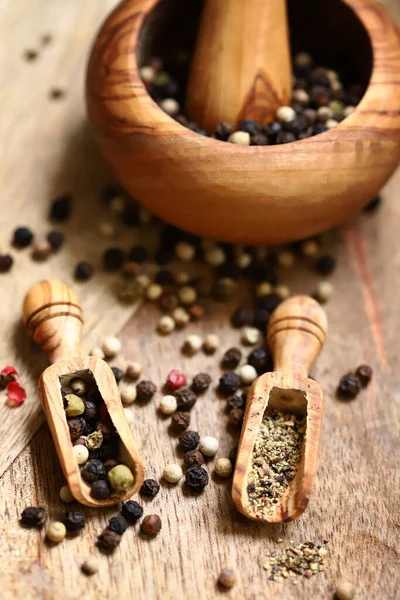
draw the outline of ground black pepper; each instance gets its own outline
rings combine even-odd
[[[340,380],[337,390],[337,397],[345,399],[354,399],[359,393],[361,388],[361,384],[358,378],[350,373],[343,376]]]
[[[242,353],[240,349],[236,347],[228,349],[225,353],[222,358],[221,363],[222,368],[227,369],[233,369],[237,367],[242,357]]]
[[[153,498],[159,493],[160,487],[159,483],[153,479],[145,479],[140,489],[140,494],[146,497],[150,497]]]
[[[198,446],[200,439],[198,432],[194,431],[187,431],[179,437],[179,444],[182,450],[186,452],[193,450]]]
[[[74,278],[79,281],[87,281],[93,276],[94,272],[94,266],[90,263],[86,261],[81,261],[75,266],[74,273]]]
[[[121,541],[121,535],[110,529],[105,529],[99,536],[97,542],[98,547],[106,551],[110,552],[116,549],[119,545]]]
[[[34,235],[30,229],[26,227],[17,227],[13,233],[13,237],[12,241],[13,245],[19,248],[24,248],[30,245],[34,239]]]
[[[240,377],[233,371],[228,371],[221,376],[219,380],[219,384],[218,389],[221,394],[225,396],[229,396],[233,395],[240,386],[241,382]]]
[[[184,456],[184,464],[188,467],[200,466],[204,463],[205,459],[203,455],[200,451],[196,450],[192,450],[187,452],[186,452]]]
[[[107,499],[111,495],[111,491],[107,483],[104,479],[99,479],[92,484],[90,492],[92,497],[98,500],[103,500]]]
[[[53,200],[50,206],[50,219],[59,222],[63,222],[67,220],[71,215],[72,203],[72,199],[70,195],[66,194],[57,198]]]
[[[113,517],[109,520],[108,526],[108,530],[109,529],[115,532],[120,535],[124,535],[123,534],[126,530],[128,525],[126,520],[124,516],[122,515],[118,515]]]
[[[189,388],[181,388],[174,393],[179,411],[188,411],[196,404],[197,398],[194,392]]]
[[[185,479],[188,486],[192,491],[196,492],[200,492],[204,490],[209,481],[209,477],[207,471],[203,468],[199,466],[195,466],[197,467],[192,467],[187,470]]]
[[[185,431],[189,427],[190,423],[190,413],[188,412],[178,411],[172,414],[171,421],[171,428],[177,433],[181,433]]]
[[[73,532],[79,531],[79,530],[84,528],[85,524],[85,517],[83,513],[79,511],[65,511],[63,518],[63,522],[66,527],[68,531]]]
[[[127,522],[131,524],[135,524],[143,515],[143,509],[140,504],[135,501],[129,500],[122,505],[121,513]]]
[[[103,463],[99,459],[95,459],[87,461],[84,466],[81,472],[82,478],[88,483],[93,483],[99,479],[103,479],[106,477],[107,473]]]
[[[39,507],[27,507],[22,511],[20,519],[20,523],[26,527],[42,527],[46,521],[47,516],[45,510]]]
[[[162,523],[160,517],[157,515],[148,515],[142,520],[140,528],[141,532],[150,535],[156,535],[160,531],[162,527]]]
[[[211,378],[209,374],[207,373],[198,373],[193,379],[192,386],[191,384],[192,389],[196,394],[200,394],[206,391],[209,387],[211,383]]]
[[[4,273],[9,271],[10,270],[12,266],[14,261],[12,256],[9,254],[0,254],[0,273]]]
[[[137,384],[137,399],[140,401],[148,401],[152,398],[156,391],[156,386],[151,381],[143,380]]]

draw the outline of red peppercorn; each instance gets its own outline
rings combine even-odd
[[[19,383],[15,381],[8,384],[6,393],[8,399],[11,403],[16,405],[20,405],[24,402],[26,398],[26,394],[25,389],[21,387]]]
[[[176,390],[183,386],[187,384],[187,379],[184,373],[183,373],[177,369],[172,369],[174,370],[171,370],[167,377],[167,378],[166,382],[168,387],[172,390]]]

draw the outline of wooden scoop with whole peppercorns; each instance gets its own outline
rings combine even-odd
[[[23,308],[23,320],[29,334],[48,356],[52,364],[43,373],[40,379],[38,389],[43,409],[53,437],[59,459],[71,493],[81,503],[92,507],[112,505],[127,499],[140,488],[144,477],[144,468],[132,436],[121,402],[114,374],[109,366],[101,359],[94,356],[84,356],[81,349],[82,311],[77,295],[64,283],[54,280],[47,280],[34,285],[25,296]],[[86,462],[80,470],[82,452],[75,453],[86,444]],[[85,397],[86,383],[92,394]]]
[[[280,523],[296,519],[304,512],[311,496],[316,470],[324,400],[322,391],[315,381],[308,378],[308,374],[325,341],[327,329],[327,317],[321,306],[312,298],[305,296],[295,296],[281,303],[272,314],[268,327],[267,337],[274,361],[275,371],[260,376],[253,384],[249,392],[237,457],[232,490],[233,501],[240,512],[252,519],[268,523]]]

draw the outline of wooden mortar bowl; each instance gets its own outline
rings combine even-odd
[[[355,111],[334,129],[308,139],[284,145],[265,147],[243,147],[204,137],[185,128],[163,112],[149,96],[139,76],[139,68],[153,55],[162,56],[166,49],[193,29],[192,45],[201,9],[200,0],[124,0],[105,21],[93,46],[87,72],[87,108],[101,151],[121,182],[130,193],[166,221],[197,234],[235,243],[277,243],[306,237],[340,224],[358,211],[378,193],[400,161],[400,34],[381,6],[369,0],[323,0],[288,0],[292,49],[312,51],[318,63],[332,67],[340,56],[368,89]]]

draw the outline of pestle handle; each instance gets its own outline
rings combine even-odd
[[[263,125],[273,119],[278,107],[289,102],[292,85],[286,4],[286,0],[205,0],[203,11],[188,84],[186,103],[186,110],[188,117],[211,134],[222,121],[236,125],[243,120],[252,119]]]
[[[65,283],[55,280],[47,280],[35,284],[26,294],[23,306],[23,320],[29,334],[48,356],[51,362],[54,363],[64,358],[81,355],[81,338],[83,321],[82,316],[82,311],[78,297]]]
[[[289,373],[295,373],[307,377],[312,365],[320,352],[325,341],[327,330],[327,318],[325,312],[318,302],[307,296],[294,296],[281,303],[272,314],[268,327],[267,335],[268,341],[274,360],[274,370]]]

